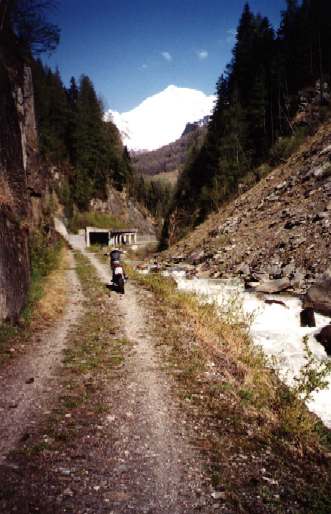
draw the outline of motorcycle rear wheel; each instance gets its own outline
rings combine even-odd
[[[124,286],[124,280],[121,276],[118,280],[118,289],[121,294],[124,294],[125,293]]]

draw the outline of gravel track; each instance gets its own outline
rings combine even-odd
[[[127,282],[124,296],[112,293],[112,305],[120,328],[117,336],[127,338],[133,345],[133,349],[127,358],[125,366],[120,375],[112,382],[110,391],[112,408],[111,422],[112,434],[105,456],[111,463],[109,470],[113,513],[120,514],[130,512],[136,513],[181,514],[195,512],[206,512],[206,488],[199,456],[195,452],[190,445],[184,418],[171,394],[171,378],[162,368],[162,364],[154,342],[148,334],[147,326],[148,312],[143,300],[149,293],[139,289],[133,283]],[[109,267],[101,263],[94,255],[84,251],[83,246],[77,238],[70,241],[76,249],[80,249],[96,269],[102,281],[110,283],[110,272]]]
[[[49,407],[48,403],[58,380],[56,372],[61,362],[63,350],[66,346],[66,337],[73,324],[78,321],[82,308],[82,295],[79,282],[75,272],[73,256],[70,252],[68,261],[69,269],[65,272],[68,286],[68,301],[64,313],[51,329],[48,329],[35,337],[28,352],[14,360],[11,364],[0,371],[0,464],[5,460],[8,453],[15,447],[18,442],[26,433],[30,424],[35,423],[38,418],[38,414]]]

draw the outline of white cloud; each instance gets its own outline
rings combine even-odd
[[[231,28],[226,31],[227,36],[226,37],[226,42],[229,44],[233,44],[235,42],[237,31],[236,29]]]
[[[209,54],[208,55],[208,51],[204,50],[199,50],[201,51],[197,51],[196,53],[199,60],[203,60],[207,59]]]
[[[148,68],[148,65],[145,63],[141,65],[141,69],[144,70]]]
[[[165,51],[161,52],[162,57],[168,62],[171,62],[173,59],[171,55],[168,51]]]

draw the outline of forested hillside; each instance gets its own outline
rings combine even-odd
[[[189,155],[201,147],[206,133],[206,129],[207,119],[200,122],[192,123],[188,123],[181,137],[177,141],[153,151],[147,152],[131,152],[132,167],[134,171],[133,184],[133,193],[137,200],[141,203],[159,220],[163,221],[170,208],[178,176],[182,171],[185,163]]]
[[[173,238],[178,239],[193,226],[203,221],[210,212],[220,207],[238,191],[239,184],[253,184],[268,172],[269,167],[286,158],[307,133],[311,133],[326,115],[329,104],[328,82],[331,69],[331,3],[327,0],[304,0],[301,4],[295,0],[287,0],[286,9],[282,12],[280,27],[276,32],[266,17],[252,12],[246,3],[238,26],[232,60],[217,84],[217,100],[203,147],[191,156],[179,180],[174,200],[164,227],[164,244],[169,244],[169,227],[176,227]],[[310,102],[310,119],[300,119],[297,124],[293,120],[296,114],[307,106],[307,97]]]
[[[127,152],[121,142],[119,134],[115,126],[110,122],[104,123],[103,118],[103,107],[97,96],[91,79],[87,75],[82,75],[77,84],[75,77],[71,79],[70,87],[66,88],[63,84],[59,72],[50,69],[39,60],[33,62],[33,71],[37,120],[41,153],[49,161],[55,163],[66,161],[72,166],[63,194],[81,209],[88,209],[90,200],[95,197],[105,198],[107,182],[111,182],[115,188],[121,189],[132,181],[132,173]]]
[[[72,76],[69,89],[65,87],[58,70],[54,71],[44,65],[40,59],[32,62],[37,120],[41,153],[47,162],[59,166],[62,170],[62,176],[56,187],[61,202],[64,206],[67,217],[72,218],[75,207],[84,212],[103,202],[103,210],[114,211],[125,210],[125,203],[132,202],[136,204],[137,220],[131,220],[131,223],[139,224],[140,217],[139,210],[147,209],[149,213],[159,219],[163,219],[168,209],[172,194],[171,187],[160,183],[152,185],[142,180],[132,164],[130,156],[122,141],[117,127],[110,121],[104,121],[104,111],[102,103],[98,97],[91,79],[83,74],[78,81]],[[111,195],[109,188],[123,193],[123,201],[115,202],[124,204],[120,209],[108,200]],[[127,217],[125,213],[121,217],[122,223]]]

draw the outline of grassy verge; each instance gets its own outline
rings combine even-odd
[[[31,282],[27,304],[22,314],[22,318],[26,324],[31,321],[36,309],[40,304],[43,297],[51,292],[51,286],[54,286],[59,275],[56,274],[57,271],[63,272],[67,264],[67,259],[63,241],[59,239],[51,243],[47,239],[44,235],[39,232],[35,232],[30,239],[31,276]]]
[[[15,356],[26,348],[26,343],[29,339],[34,331],[41,329],[61,315],[66,302],[66,291],[65,270],[68,264],[67,259],[67,252],[62,242],[59,241],[50,246],[45,239],[40,233],[36,233],[31,239],[30,245],[31,251],[31,281],[29,293],[26,306],[23,311],[18,325],[12,325],[8,323],[4,323],[0,324],[0,365],[10,358]]]
[[[197,297],[179,292],[173,282],[158,275],[139,275],[131,272],[131,278],[154,293],[149,309],[153,309],[156,321],[155,334],[173,371],[180,400],[191,417],[196,430],[193,442],[205,457],[214,487],[222,493],[232,512],[291,513],[312,513],[325,514],[330,511],[330,464],[326,456],[325,436],[329,433],[297,398],[289,398],[288,390],[268,367],[265,357],[252,345],[248,331],[240,318],[237,323],[233,310],[225,311],[220,317],[212,305],[201,305]]]

